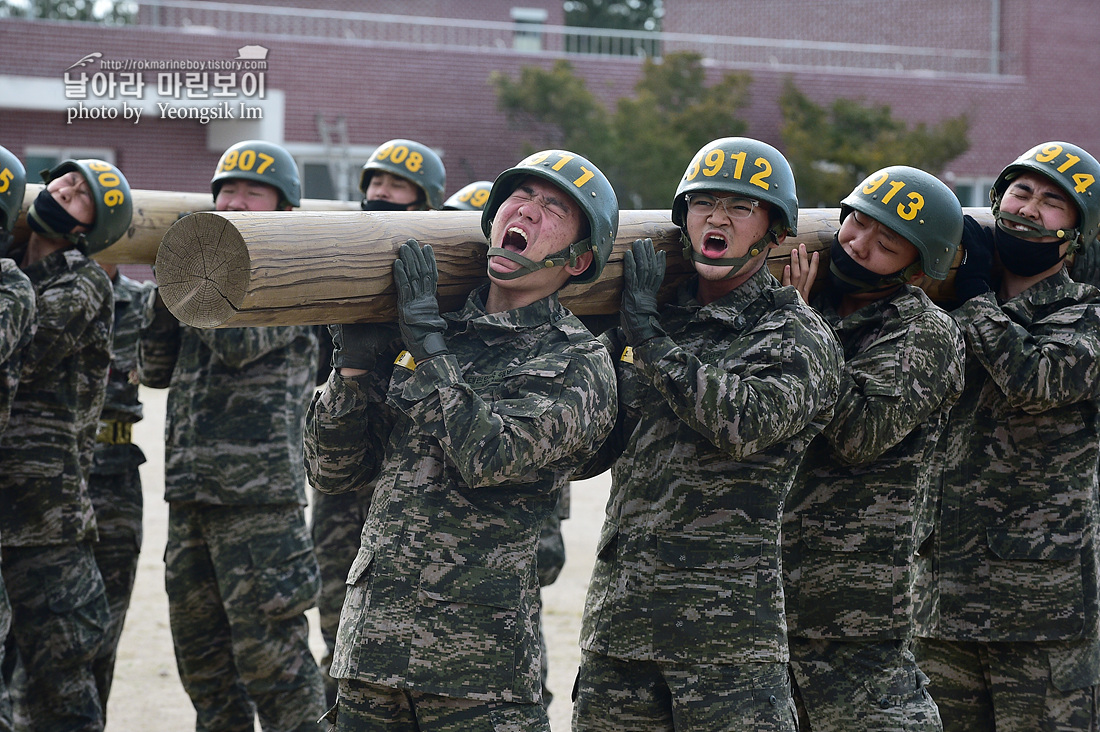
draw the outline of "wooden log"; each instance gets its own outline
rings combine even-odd
[[[403,212],[295,212],[200,212],[177,221],[165,235],[155,262],[161,295],[169,308],[182,322],[198,327],[254,326],[392,321],[397,316],[391,267],[399,246],[410,237],[433,245],[439,268],[439,297],[442,311],[459,308],[470,290],[486,280],[486,243],[480,228],[480,213],[464,211]],[[569,285],[561,291],[562,302],[579,316],[617,313],[621,301],[622,255],[635,239],[650,237],[656,246],[667,251],[667,274],[659,297],[668,301],[678,284],[691,274],[690,264],[681,257],[680,230],[672,224],[668,210],[621,210],[620,224],[613,252],[600,278],[589,285]],[[824,253],[818,283],[827,273],[827,254],[839,217],[839,209],[802,209],[799,213],[799,237],[791,237],[769,254],[768,265],[778,279],[793,247],[805,242],[809,250]],[[953,273],[943,283],[927,279],[929,293],[938,301],[950,298]],[[993,225],[989,209],[965,209],[984,225]]]
[[[130,228],[118,242],[96,254],[96,259],[101,262],[120,264],[151,264],[155,262],[157,250],[164,235],[171,226],[184,215],[198,211],[208,211],[214,207],[210,193],[193,193],[138,189],[132,189],[133,203],[133,216]],[[26,241],[30,233],[26,218],[27,210],[42,189],[43,184],[28,184],[14,234],[17,242]],[[300,210],[329,211],[360,211],[359,203],[318,199],[303,199]]]

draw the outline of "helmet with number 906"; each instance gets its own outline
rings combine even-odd
[[[958,249],[963,230],[963,212],[958,199],[948,186],[932,175],[922,170],[908,166],[899,165],[884,168],[869,175],[841,202],[841,222],[854,210],[859,211],[892,230],[912,243],[919,250],[922,272],[940,281],[946,278]]]
[[[50,170],[43,172],[42,176],[45,183],[75,170],[87,180],[95,211],[95,220],[89,230],[81,235],[86,251],[89,255],[99,252],[122,238],[130,226],[132,219],[133,205],[131,189],[125,177],[117,167],[105,161],[94,159],[65,160]]]
[[[12,153],[0,145],[0,229],[10,233],[15,227],[24,199],[26,183],[26,175],[25,168],[19,159]]]
[[[261,140],[246,140],[233,145],[226,150],[221,157],[211,182],[212,193],[216,200],[222,184],[227,180],[240,179],[267,184],[279,191],[282,201],[292,207],[299,207],[301,197],[301,185],[298,167],[290,153],[279,145]]]
[[[687,194],[699,191],[725,192],[769,202],[779,215],[771,228],[777,236],[797,234],[798,202],[793,172],[787,160],[775,147],[758,140],[741,137],[728,137],[712,141],[698,151],[687,168],[678,186],[672,206],[672,222],[686,230]]]
[[[1076,145],[1067,142],[1053,141],[1037,145],[1019,157],[1002,171],[991,188],[990,197],[995,217],[999,211],[1001,199],[1011,182],[1023,172],[1032,172],[1045,176],[1061,188],[1075,205],[1079,215],[1075,238],[1071,237],[1071,250],[1082,247],[1096,239],[1100,228],[1100,163],[1088,152]]]
[[[410,181],[416,185],[424,192],[427,208],[437,210],[443,205],[443,196],[446,185],[446,172],[443,162],[436,152],[422,143],[405,139],[395,139],[384,143],[376,148],[362,168],[360,179],[360,189],[365,196],[370,180],[376,172],[386,172]]]
[[[493,219],[502,204],[528,175],[542,178],[559,188],[578,204],[589,223],[589,246],[594,255],[592,264],[581,273],[570,278],[572,283],[588,283],[598,278],[607,262],[613,247],[618,228],[619,208],[615,191],[602,171],[584,157],[564,150],[546,150],[531,155],[512,168],[501,173],[496,179],[482,213],[482,229],[486,237],[490,237]]]
[[[441,208],[444,210],[482,211],[488,199],[492,188],[492,181],[474,181],[465,186],[448,198]]]

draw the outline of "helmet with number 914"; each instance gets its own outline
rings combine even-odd
[[[225,180],[240,179],[266,184],[279,191],[282,203],[294,207],[300,206],[301,188],[299,170],[295,161],[288,151],[276,144],[261,140],[246,140],[232,145],[221,156],[211,183],[212,195],[216,199]]]
[[[132,193],[126,178],[116,166],[103,160],[91,159],[65,160],[52,169],[41,173],[45,184],[74,170],[83,176],[87,182],[95,210],[95,220],[89,230],[77,237],[83,240],[86,251],[89,255],[99,252],[122,238],[131,225],[133,208]]]
[[[589,239],[573,243],[569,248],[571,256],[590,250],[594,255],[592,264],[581,273],[570,278],[572,283],[589,283],[598,278],[607,262],[613,247],[618,228],[619,208],[615,191],[602,171],[584,157],[564,150],[545,150],[529,156],[515,166],[503,172],[496,178],[482,213],[482,229],[486,237],[490,237],[493,219],[502,204],[528,176],[539,177],[558,187],[579,205],[589,224]]]
[[[448,198],[441,208],[444,210],[482,211],[488,199],[493,183],[489,181],[482,180],[473,182],[465,186]]]
[[[884,168],[869,175],[841,202],[841,223],[854,210],[861,212],[905,238],[917,248],[923,272],[934,279],[941,280],[946,279],[958,249],[963,230],[963,212],[958,199],[948,186],[929,173],[909,166],[898,165]]]
[[[24,199],[26,183],[26,174],[24,166],[16,156],[4,147],[0,146],[0,229],[10,233],[15,227]]]
[[[1076,231],[1059,232],[1059,238],[1068,239],[1071,243],[1070,252],[1096,239],[1100,229],[1100,163],[1088,152],[1076,145],[1067,142],[1053,141],[1037,145],[1019,157],[1002,171],[991,188],[990,195],[994,216],[998,216],[1001,200],[1010,183],[1022,173],[1031,172],[1045,176],[1061,188],[1075,205],[1079,215]]]
[[[728,137],[712,141],[698,151],[688,166],[676,191],[671,214],[674,223],[686,232],[687,195],[696,191],[723,192],[769,202],[778,214],[771,228],[777,236],[797,234],[798,202],[793,172],[786,158],[773,146],[755,139],[740,137]]]
[[[405,139],[395,139],[384,143],[376,148],[362,168],[360,179],[360,189],[365,196],[371,179],[376,172],[386,172],[410,181],[422,190],[426,200],[427,208],[437,210],[443,205],[443,196],[446,185],[446,172],[443,162],[436,152],[422,143]]]

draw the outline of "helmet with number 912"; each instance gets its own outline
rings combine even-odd
[[[448,198],[441,208],[444,210],[482,211],[488,199],[492,188],[493,182],[481,180],[473,182],[465,186]]]
[[[4,147],[0,146],[0,229],[10,233],[15,227],[24,199],[26,183],[26,174],[24,166],[16,156]]]
[[[276,144],[261,140],[246,140],[232,145],[221,156],[211,183],[212,194],[216,200],[223,183],[228,180],[239,179],[262,183],[273,187],[281,194],[281,203],[294,207],[300,206],[301,188],[299,170],[295,161],[288,151]]]
[[[884,168],[869,175],[841,202],[841,223],[854,210],[861,212],[905,238],[917,248],[923,272],[934,279],[941,280],[946,279],[958,249],[963,230],[963,212],[958,199],[948,186],[931,174],[913,167],[899,165]]]
[[[65,160],[52,169],[41,173],[45,184],[74,170],[83,176],[87,182],[95,210],[95,220],[88,231],[76,237],[83,240],[85,249],[89,255],[99,252],[122,238],[130,226],[132,219],[133,205],[131,189],[125,177],[117,167],[105,161],[94,159]]]
[[[376,148],[362,168],[360,179],[360,189],[365,196],[371,179],[376,172],[386,172],[410,181],[423,190],[428,209],[438,210],[443,204],[443,196],[446,185],[446,172],[443,162],[436,152],[422,143],[405,139],[395,139],[384,143]]]
[[[723,192],[765,201],[772,205],[778,214],[772,228],[776,236],[797,235],[798,201],[793,172],[786,158],[773,146],[755,139],[740,137],[728,137],[712,141],[698,151],[687,168],[678,186],[672,206],[672,221],[686,232],[687,195],[696,191]]]
[[[559,188],[578,204],[589,223],[589,238],[573,243],[567,249],[570,262],[585,251],[593,251],[593,263],[579,274],[571,278],[572,283],[589,283],[598,278],[607,262],[613,247],[618,228],[619,208],[615,191],[602,171],[584,157],[564,150],[545,150],[529,156],[515,166],[503,172],[496,178],[482,213],[482,229],[486,237],[490,237],[493,219],[502,204],[528,176],[539,177]]]
[[[1019,157],[1002,171],[991,188],[990,196],[994,217],[998,216],[1002,197],[1012,181],[1024,172],[1033,172],[1044,176],[1060,187],[1074,204],[1078,212],[1077,228],[1068,232],[1057,232],[1058,236],[1071,242],[1070,252],[1095,240],[1100,229],[1100,164],[1088,151],[1068,142],[1053,141],[1037,145]]]

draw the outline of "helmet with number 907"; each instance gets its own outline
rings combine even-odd
[[[12,153],[0,145],[0,230],[10,232],[14,229],[25,196],[26,178],[25,168],[19,159]]]
[[[933,175],[913,167],[899,165],[884,168],[869,175],[841,202],[841,222],[855,209],[887,227],[913,244],[919,252],[922,271],[933,279],[942,280],[946,278],[958,249],[963,230],[963,213],[958,198],[946,185]]]
[[[279,191],[283,203],[295,208],[300,205],[301,185],[298,167],[290,153],[279,145],[261,140],[246,140],[233,145],[226,150],[221,157],[211,182],[212,193],[216,200],[222,184],[227,180],[240,179],[267,184]]]
[[[386,172],[410,181],[422,190],[426,200],[427,208],[437,210],[443,205],[443,195],[446,185],[446,172],[443,162],[436,152],[422,143],[405,139],[394,139],[380,145],[371,155],[363,167],[360,176],[360,189],[365,196],[371,179],[376,172]]]
[[[87,182],[95,210],[95,220],[87,232],[79,235],[89,255],[99,252],[122,238],[130,226],[132,219],[133,205],[131,189],[125,177],[117,167],[105,161],[94,159],[65,160],[52,169],[42,173],[42,178],[47,184],[52,180],[73,171],[78,172]]]
[[[588,283],[598,278],[607,262],[613,247],[618,228],[619,208],[615,191],[602,171],[584,157],[564,150],[546,150],[531,155],[513,167],[501,173],[496,179],[482,213],[482,231],[490,238],[493,219],[502,204],[529,175],[542,178],[559,188],[578,204],[589,223],[589,235],[586,245],[594,254],[592,265],[570,279],[574,283]]]
[[[713,191],[730,193],[767,202],[773,206],[778,215],[772,229],[777,236],[797,234],[798,202],[793,172],[787,160],[775,147],[758,140],[741,137],[728,137],[712,141],[698,151],[687,168],[678,186],[672,206],[672,221],[686,231],[687,194],[699,191]]]
[[[1079,215],[1076,231],[1067,237],[1071,242],[1071,250],[1084,246],[1094,240],[1100,232],[1100,163],[1088,152],[1076,145],[1067,142],[1053,141],[1037,145],[1019,157],[1002,171],[991,188],[990,195],[994,215],[998,215],[1001,199],[1011,182],[1023,172],[1032,172],[1045,176],[1061,188],[1075,205]]]
[[[441,208],[444,210],[482,211],[488,199],[493,183],[485,180],[473,182],[465,186],[448,198]]]

